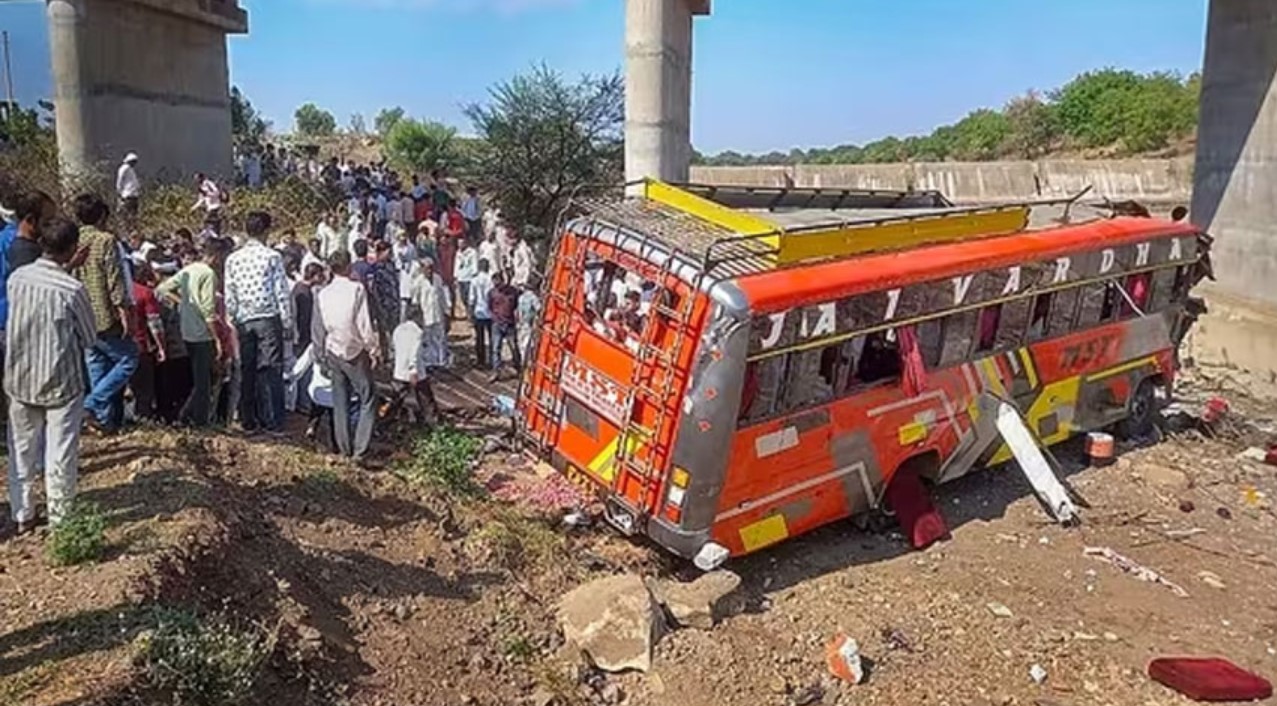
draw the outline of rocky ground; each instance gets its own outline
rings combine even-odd
[[[556,626],[556,607],[563,594],[591,580],[625,573],[680,581],[694,574],[659,552],[601,530],[564,530],[556,506],[567,494],[509,452],[490,445],[480,476],[491,492],[465,497],[388,472],[370,474],[316,454],[304,444],[149,430],[87,443],[82,495],[106,511],[107,553],[98,563],[72,568],[52,568],[40,536],[0,540],[0,703],[40,706],[170,703],[173,697],[138,656],[155,629],[155,606],[170,606],[262,636],[269,654],[245,703],[411,706],[417,704],[885,704],[1175,704],[1187,702],[1144,676],[1148,659],[1167,654],[1219,654],[1270,678],[1277,677],[1277,468],[1238,455],[1277,439],[1277,401],[1252,395],[1253,385],[1237,372],[1198,369],[1186,376],[1162,439],[1126,449],[1111,467],[1088,468],[1075,445],[1059,450],[1071,484],[1089,504],[1079,528],[1051,525],[1016,470],[995,469],[943,487],[936,493],[954,537],[924,552],[911,552],[900,537],[838,525],[729,564],[743,582],[724,604],[728,614],[711,629],[672,629],[655,644],[648,673],[603,674],[583,666]],[[825,666],[825,644],[840,632],[857,639],[870,671],[863,685],[833,681]],[[1086,547],[1107,547],[1157,572],[1183,590],[1141,581],[1106,561],[1083,554]],[[1212,395],[1228,400],[1231,412],[1211,429],[1199,430],[1190,419]],[[1035,664],[1046,674],[1040,685],[1029,676]],[[389,439],[402,453],[407,439]]]

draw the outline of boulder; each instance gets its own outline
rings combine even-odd
[[[705,574],[689,584],[663,580],[651,581],[650,586],[657,601],[664,605],[676,624],[681,627],[690,627],[708,630],[713,628],[716,622],[724,616],[723,604],[725,599],[739,587],[742,578],[730,571],[720,570]]]
[[[662,622],[659,609],[641,578],[634,575],[620,575],[603,578],[578,587],[564,596],[559,604],[558,617],[566,641],[581,650],[598,669],[610,672],[633,670],[645,672],[651,667],[651,653]]]

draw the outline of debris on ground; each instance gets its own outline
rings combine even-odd
[[[1171,657],[1154,659],[1148,664],[1148,675],[1154,680],[1192,699],[1199,701],[1253,701],[1270,698],[1273,694],[1273,687],[1269,681],[1222,658]]]
[[[741,577],[731,571],[719,570],[702,575],[690,584],[658,579],[648,582],[655,599],[667,609],[675,624],[680,627],[690,627],[705,630],[712,629],[725,612],[724,602],[741,584]]]
[[[1163,585],[1172,591],[1176,595],[1182,598],[1187,598],[1189,594],[1185,589],[1167,579],[1157,572],[1107,547],[1084,547],[1084,555],[1105,561],[1112,564],[1124,572],[1142,581]]]
[[[630,574],[624,574],[595,580],[574,589],[561,599],[558,615],[565,640],[581,650],[596,668],[609,672],[637,671],[644,672],[650,670],[652,648],[659,635],[662,622],[659,608],[641,577]]]
[[[866,675],[858,644],[855,640],[840,632],[826,647],[826,661],[830,672],[836,677],[846,682],[857,684],[863,683]]]
[[[1044,683],[1048,676],[1047,670],[1039,664],[1034,663],[1030,668],[1029,673],[1030,678],[1035,684],[1040,685]]]
[[[1005,605],[999,602],[994,601],[986,604],[986,606],[990,613],[1000,618],[1011,618],[1015,616],[1012,610]]]

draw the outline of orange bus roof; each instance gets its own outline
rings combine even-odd
[[[779,311],[803,305],[829,301],[907,283],[940,279],[968,272],[1010,266],[1016,263],[1047,260],[1069,253],[1113,245],[1129,244],[1153,237],[1194,236],[1200,231],[1192,224],[1145,218],[1120,217],[1110,219],[963,242],[925,246],[907,250],[848,258],[742,276],[735,281],[755,312]]]

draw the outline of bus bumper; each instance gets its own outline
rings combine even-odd
[[[659,518],[654,517],[647,519],[646,532],[652,540],[679,556],[686,559],[694,559],[706,543],[710,541],[710,534],[709,529],[697,530],[687,530],[673,525]]]

